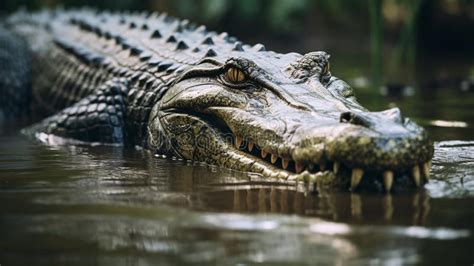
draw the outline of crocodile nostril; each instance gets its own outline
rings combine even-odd
[[[369,127],[371,126],[371,122],[369,118],[364,116],[365,115],[353,112],[342,112],[340,116],[340,122],[342,123],[346,123],[363,126],[365,127]]]
[[[350,122],[352,118],[352,113],[350,112],[343,112],[342,114],[341,112],[340,118],[340,122],[343,123],[350,123]]]

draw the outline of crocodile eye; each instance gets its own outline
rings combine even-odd
[[[243,71],[239,69],[234,67],[231,67],[227,70],[226,75],[227,79],[231,82],[236,83],[241,83],[246,80],[247,77],[246,76]]]

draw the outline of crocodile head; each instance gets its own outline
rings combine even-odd
[[[241,171],[253,172],[276,178],[295,180],[310,180],[317,184],[362,190],[397,190],[419,186],[428,179],[429,163],[433,154],[433,146],[424,129],[402,116],[398,107],[378,112],[370,112],[356,101],[352,88],[343,81],[331,76],[329,69],[329,55],[324,52],[314,52],[303,55],[294,53],[286,54],[277,54],[273,52],[264,52],[250,58],[243,55],[220,58],[206,58],[186,71],[173,83],[151,113],[149,142],[158,152],[171,154],[180,158],[199,161]]]

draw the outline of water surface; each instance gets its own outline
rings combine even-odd
[[[432,170],[432,180],[420,191],[394,195],[375,194],[353,194],[344,191],[309,194],[297,187],[285,184],[257,182],[243,174],[187,162],[156,157],[144,150],[107,147],[48,146],[22,136],[15,127],[4,125],[0,131],[0,264],[48,265],[61,264],[85,265],[206,264],[274,264],[278,265],[313,264],[420,264],[471,265],[474,261],[472,250],[474,246],[474,139],[472,134],[474,119],[474,98],[472,93],[452,90],[430,92],[429,97],[420,93],[404,98],[381,98],[373,93],[363,90],[358,93],[362,103],[371,109],[378,110],[396,105],[421,124],[427,127],[437,144]]]

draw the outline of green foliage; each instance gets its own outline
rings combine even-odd
[[[272,0],[269,8],[269,12],[266,20],[269,24],[275,28],[280,28],[288,31],[295,27],[295,14],[304,14],[304,10],[305,10],[311,1],[307,0]]]
[[[199,2],[199,4],[192,0],[177,0],[172,3],[178,13],[186,17],[192,17],[209,24],[217,24],[225,20],[227,16],[238,17],[247,20],[255,21],[261,24],[267,25],[274,28],[278,28],[286,30],[290,30],[295,20],[293,15],[299,13],[304,13],[305,9],[311,4],[311,0],[266,0],[262,1],[246,0],[204,0]]]
[[[269,40],[280,40],[279,48],[284,47],[288,33],[301,42],[291,44],[291,50],[301,52],[322,48],[334,51],[339,48],[338,53],[370,53],[371,61],[357,62],[359,68],[363,66],[372,69],[372,80],[375,85],[391,79],[405,79],[412,80],[417,74],[416,58],[427,49],[418,49],[424,45],[435,42],[434,46],[438,45],[438,40],[444,38],[445,43],[465,48],[461,51],[472,53],[469,44],[472,40],[470,32],[472,22],[467,23],[461,19],[472,18],[474,11],[474,0],[296,0],[125,0],[0,0],[0,14],[13,11],[23,6],[31,9],[48,8],[60,5],[67,7],[90,6],[98,9],[163,11],[173,15],[203,24],[214,30],[224,30],[243,38],[264,33]],[[436,19],[444,24],[444,30],[431,25]],[[351,44],[339,40],[354,40]],[[450,42],[454,37],[458,40]],[[265,39],[260,40],[265,43]],[[365,44],[370,44],[370,48]]]
[[[252,0],[203,0],[198,2],[191,0],[176,0],[171,2],[173,6],[181,16],[190,17],[209,24],[218,24],[225,20],[229,15],[258,23],[264,27],[268,27],[282,31],[290,31],[294,30],[296,26],[300,25],[304,19],[317,13],[343,20],[349,19],[356,10],[362,11],[366,9],[366,4],[364,1],[352,0],[333,0],[329,1],[323,0],[262,0],[258,1]]]

